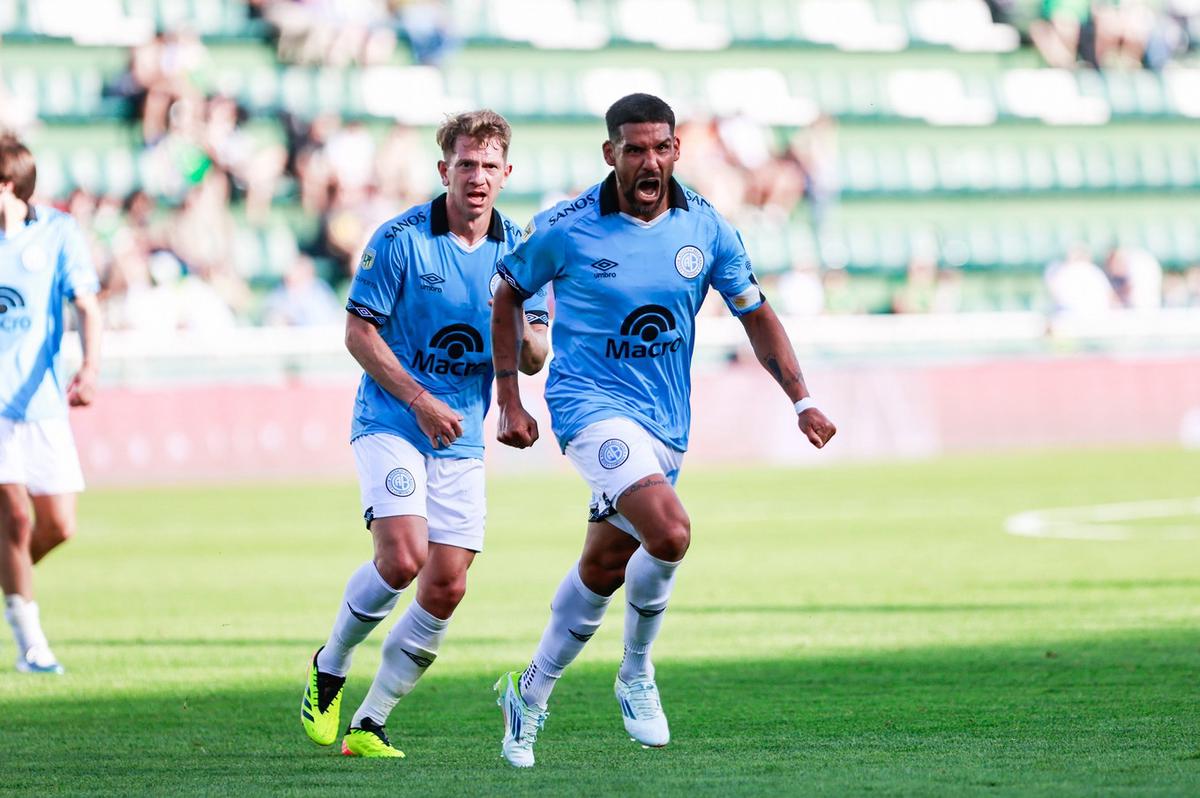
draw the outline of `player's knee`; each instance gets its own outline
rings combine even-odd
[[[465,579],[434,583],[422,591],[420,598],[420,604],[428,612],[438,618],[449,618],[466,595],[466,586]]]
[[[580,579],[589,590],[601,596],[611,596],[624,582],[625,568],[623,562],[618,565],[616,563],[594,562],[585,560],[580,562],[579,567]]]
[[[32,536],[33,520],[31,513],[27,508],[19,506],[0,507],[0,533],[6,539],[27,546]]]
[[[39,531],[39,538],[50,548],[61,544],[72,538],[76,532],[73,518],[66,518],[54,517],[43,522],[39,519],[38,525],[42,528]]]
[[[647,552],[658,559],[670,562],[676,562],[683,559],[690,545],[690,520],[685,514],[667,519],[659,525],[654,534],[645,536],[644,546]]]
[[[400,551],[389,551],[376,556],[375,565],[380,575],[388,585],[397,590],[405,588],[415,580],[424,564],[423,558],[414,552]]]

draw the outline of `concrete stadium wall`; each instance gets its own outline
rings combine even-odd
[[[816,365],[805,372],[811,389],[841,431],[823,452],[813,451],[795,428],[795,416],[774,383],[757,365],[742,365],[696,374],[693,397],[693,434],[687,465],[774,464],[817,465],[831,461],[931,457],[943,453],[1027,448],[1163,444],[1200,445],[1200,355],[1156,357],[1094,356],[1081,357],[989,359],[932,364]],[[343,380],[272,385],[233,384],[104,391],[96,406],[71,413],[87,480],[94,485],[337,477],[353,479],[353,463],[347,440],[355,383]],[[570,468],[554,442],[537,380],[526,381],[526,399],[539,420],[543,438],[531,450],[517,451],[494,443],[495,414],[489,414],[489,465],[495,472]]]

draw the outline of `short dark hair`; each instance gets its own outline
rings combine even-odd
[[[13,192],[18,199],[28,202],[33,193],[36,182],[36,168],[34,158],[29,149],[15,136],[11,134],[0,133],[0,182],[13,182]]]
[[[675,126],[675,115],[670,106],[657,96],[644,93],[634,93],[621,98],[611,105],[605,114],[608,136],[611,141],[617,141],[621,126],[628,123],[667,123],[673,135]]]

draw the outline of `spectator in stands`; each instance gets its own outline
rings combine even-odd
[[[318,278],[312,258],[299,254],[284,273],[281,284],[268,295],[264,303],[263,323],[274,326],[312,326],[340,322],[344,316],[343,304],[328,284]]]
[[[918,253],[913,256],[909,262],[904,283],[892,294],[891,312],[896,313],[928,313],[933,309],[938,273],[936,261],[928,254]]]
[[[460,42],[453,32],[446,3],[441,0],[392,0],[397,25],[408,43],[414,61],[420,64],[438,66],[459,47]]]
[[[1073,246],[1064,259],[1051,263],[1045,271],[1044,278],[1053,311],[1066,314],[1092,314],[1105,312],[1117,306],[1117,298],[1103,270],[1093,262],[1087,247]]]
[[[271,204],[287,161],[287,151],[282,145],[274,143],[260,144],[241,127],[246,113],[229,97],[217,96],[207,101],[203,145],[208,158],[219,168],[229,175],[237,189],[244,193],[247,218],[255,222],[262,222],[269,213]]]
[[[1105,261],[1105,271],[1116,296],[1120,307],[1136,310],[1153,310],[1162,306],[1163,270],[1157,259],[1147,250],[1134,247],[1117,247],[1110,251]]]
[[[1082,38],[1085,26],[1091,21],[1091,0],[1042,0],[1041,17],[1030,24],[1029,34],[1035,46],[1047,64],[1053,67],[1070,69],[1074,67],[1080,55]]]
[[[808,201],[812,229],[817,236],[821,236],[830,215],[835,209],[840,199],[841,187],[841,175],[838,124],[832,116],[821,114],[807,129],[799,131],[790,142],[790,153],[799,166],[803,175],[805,195]]]
[[[396,45],[396,36],[385,0],[271,0],[262,6],[263,16],[274,29],[277,40],[277,53],[279,60],[288,63],[342,67],[352,64],[367,65],[384,63],[390,60]]]

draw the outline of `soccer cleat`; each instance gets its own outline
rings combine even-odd
[[[320,745],[331,745],[336,739],[339,727],[340,706],[345,678],[318,671],[317,657],[322,649],[318,649],[312,660],[308,682],[303,696],[300,715],[305,730],[310,739]]]
[[[526,704],[520,694],[518,684],[521,672],[507,672],[500,677],[493,689],[498,693],[497,704],[501,707],[504,718],[504,737],[502,743],[502,755],[514,767],[532,767],[535,763],[533,748],[538,733],[548,716],[548,712]]]
[[[64,674],[64,669],[49,647],[44,645],[31,647],[21,656],[16,661],[16,670],[23,673],[46,674]]]
[[[662,709],[658,688],[653,680],[648,680],[627,684],[618,677],[613,688],[622,712],[625,729],[632,739],[648,747],[661,747],[668,744],[670,737],[667,719]]]
[[[349,727],[342,743],[342,755],[369,758],[405,758],[405,754],[400,750],[392,746],[383,726],[376,723],[368,717],[364,717],[357,727]]]

